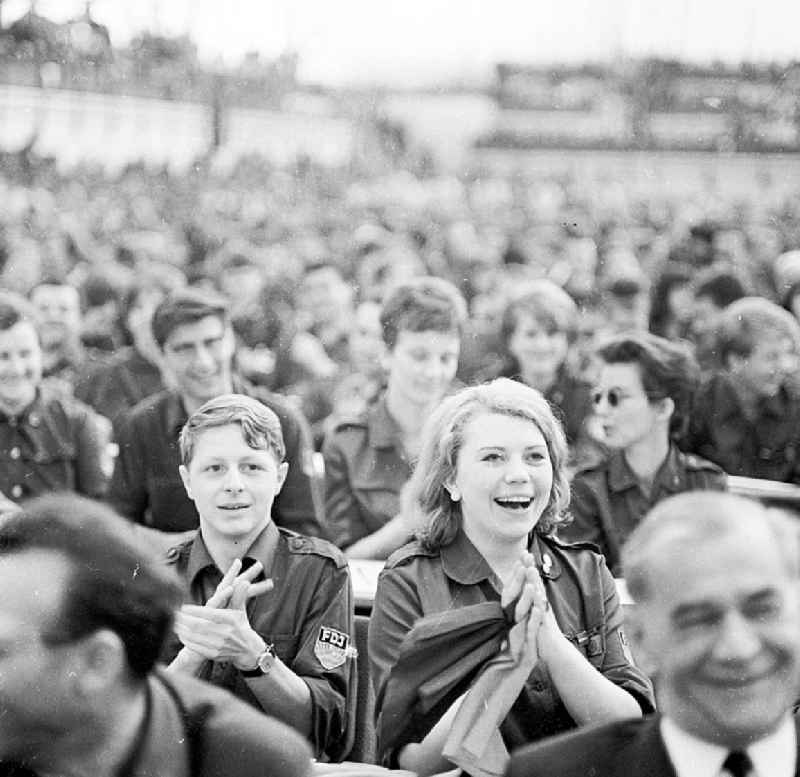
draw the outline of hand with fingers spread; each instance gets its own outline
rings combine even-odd
[[[246,604],[249,599],[264,594],[273,588],[272,580],[254,581],[264,568],[258,561],[242,573],[242,560],[236,559],[225,574],[214,592],[204,606],[184,605],[175,617],[175,631],[184,646],[170,665],[170,669],[197,672],[206,660],[230,661],[240,668],[252,668],[265,646],[264,641],[250,626],[246,611]]]

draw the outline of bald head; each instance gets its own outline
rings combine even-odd
[[[673,551],[684,555],[697,550],[700,546],[730,534],[740,534],[743,543],[767,536],[776,545],[790,575],[795,578],[800,577],[800,524],[780,510],[767,507],[750,499],[722,492],[695,491],[679,494],[662,501],[656,505],[629,538],[623,550],[623,566],[627,587],[632,597],[640,602],[650,598],[656,573],[664,559],[672,556]]]

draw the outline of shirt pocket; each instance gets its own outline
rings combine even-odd
[[[32,480],[39,483],[47,490],[74,490],[76,486],[76,460],[77,452],[73,444],[61,443],[53,446],[40,447],[36,450],[24,453],[22,457],[26,464]]]

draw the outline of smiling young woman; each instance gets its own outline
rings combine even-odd
[[[515,660],[521,675],[520,691],[507,700],[509,711],[499,723],[499,733],[508,749],[587,723],[636,716],[653,708],[650,682],[630,663],[620,631],[621,613],[614,583],[600,556],[585,548],[565,545],[553,536],[569,502],[564,432],[539,391],[503,377],[483,386],[465,388],[441,402],[424,428],[419,459],[404,496],[404,512],[418,523],[417,539],[391,556],[380,578],[370,623],[369,654],[376,692],[383,762],[428,775],[450,767],[442,752],[470,678],[455,678],[459,697],[440,700],[435,709],[443,711],[410,729],[395,713],[398,695],[408,694],[408,683],[425,683],[426,667],[421,661],[405,684],[396,682],[397,673],[404,664],[415,627],[430,615],[471,622],[475,606],[495,606],[509,628],[522,624],[526,639]],[[487,660],[498,652],[488,651]]]

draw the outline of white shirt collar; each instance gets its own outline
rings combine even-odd
[[[670,719],[663,717],[660,721],[660,729],[665,747],[678,777],[719,777],[723,763],[728,754],[728,749],[698,738],[682,730]],[[747,752],[752,760],[756,777],[794,777],[796,768],[797,746],[795,725],[788,715],[775,732],[748,747]]]

